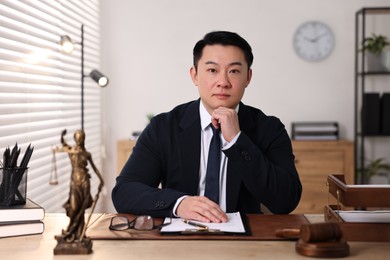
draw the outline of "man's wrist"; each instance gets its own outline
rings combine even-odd
[[[173,213],[173,216],[178,217],[178,215],[176,213],[178,207],[182,200],[186,198],[187,196],[188,198],[188,195],[184,195],[186,196],[183,196],[177,199],[175,205],[174,205],[172,213]]]
[[[223,143],[222,150],[226,150],[233,146],[235,144],[241,133],[241,131],[231,140],[233,141],[227,142],[227,141]]]

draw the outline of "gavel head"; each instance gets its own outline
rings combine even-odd
[[[308,242],[314,242],[333,241],[337,241],[341,239],[343,235],[339,224],[337,223],[328,222],[324,223],[319,223],[302,225],[300,229],[300,237],[303,241]]]

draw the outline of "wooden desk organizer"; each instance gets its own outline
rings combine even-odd
[[[338,201],[338,205],[326,205],[324,211],[325,222],[339,222],[344,235],[344,239],[348,241],[386,242],[390,242],[390,219],[388,223],[347,222],[338,214],[338,210],[342,209],[341,204],[347,207],[360,208],[368,208],[372,207],[377,208],[390,208],[390,186],[374,186],[370,187],[370,185],[346,185],[343,175],[329,175],[327,180],[329,191]]]

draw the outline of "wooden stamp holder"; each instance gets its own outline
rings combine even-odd
[[[343,175],[329,175],[327,180],[329,191],[338,201],[338,205],[326,205],[324,211],[325,222],[339,222],[345,241],[387,242],[390,242],[390,223],[377,223],[355,222],[346,222],[337,212],[342,209],[342,205],[348,207],[368,209],[371,208],[390,208],[390,187],[382,187],[366,185],[346,185]]]

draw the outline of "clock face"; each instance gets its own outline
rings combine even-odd
[[[300,25],[294,34],[293,41],[293,45],[294,49],[298,56],[305,60],[314,62],[322,60],[329,56],[333,49],[334,45],[334,37],[332,32],[330,28],[325,24],[321,22],[315,21],[304,22],[301,26]]]

